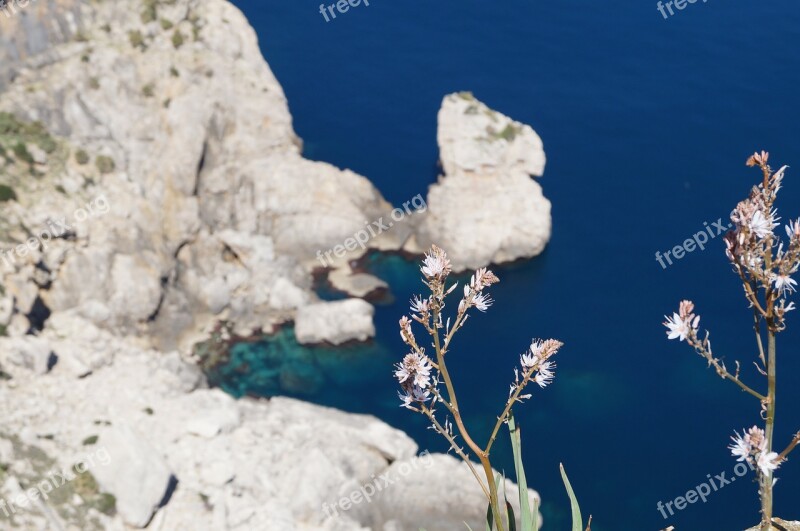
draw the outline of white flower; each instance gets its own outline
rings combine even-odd
[[[486,312],[486,311],[491,305],[494,302],[489,295],[481,293],[474,295],[472,302],[476,309],[482,312]]]
[[[764,475],[768,475],[779,467],[780,463],[780,459],[779,455],[775,452],[762,452],[759,456],[757,461],[757,465],[761,471]]]
[[[736,437],[731,437],[733,444],[728,447],[730,449],[733,456],[737,457],[737,461],[746,461],[752,466],[754,462],[759,468],[762,474],[768,475],[780,465],[781,459],[777,453],[768,451],[769,442],[766,437],[763,429],[753,426],[741,436],[735,431]]]
[[[463,312],[468,306],[473,306],[482,312],[485,312],[494,302],[489,295],[477,291],[473,293],[473,289],[466,285],[464,287],[464,297],[459,306],[459,312]],[[472,295],[470,299],[470,294]]]
[[[774,228],[778,225],[776,222],[776,213],[774,210],[767,216],[760,210],[756,210],[752,217],[748,223],[748,228],[760,238],[764,238],[768,235],[771,235]]]
[[[748,459],[750,455],[751,448],[749,443],[741,436],[736,432],[736,437],[731,437],[734,443],[728,447],[734,457],[738,457],[736,461],[744,461]]]
[[[430,385],[430,372],[432,367],[429,359],[416,353],[410,353],[406,355],[401,363],[396,364],[395,376],[401,384],[410,379],[413,381],[414,386],[424,389]]]
[[[410,302],[410,308],[412,312],[419,314],[427,314],[429,311],[429,299],[427,298],[424,299],[420,296],[415,296]]]
[[[429,279],[437,278],[438,279],[445,277],[451,272],[451,266],[450,261],[447,257],[446,253],[441,249],[434,245],[429,252],[425,256],[421,270],[424,276]]]
[[[524,372],[526,372],[544,360],[557,353],[563,344],[561,342],[551,339],[547,340],[533,339],[528,351],[520,356],[520,363]],[[555,366],[548,363],[547,368]]]
[[[405,343],[409,344],[415,341],[415,338],[412,330],[411,329],[411,322],[408,317],[404,315],[399,321],[400,333],[402,339]]]
[[[786,226],[786,232],[789,238],[797,237],[800,238],[800,219],[794,221],[790,221]]]
[[[543,388],[550,384],[554,378],[554,374],[552,370],[555,368],[555,364],[549,361],[545,361],[539,365],[537,374],[534,379],[537,384],[542,388]]]
[[[768,446],[768,442],[763,429],[753,426],[745,435],[744,439],[750,446],[753,452],[765,452]]]
[[[532,340],[530,347],[530,352],[536,357],[541,357],[543,353],[545,345],[545,342],[541,340]]]
[[[683,320],[678,313],[673,313],[672,317],[665,316],[666,322],[662,323],[668,328],[667,335],[670,340],[678,338],[683,341],[687,338],[691,330],[696,330],[699,320],[691,316]]]
[[[779,293],[783,296],[789,293],[796,291],[797,282],[788,275],[780,275],[772,274],[771,279]]]
[[[401,407],[405,407],[407,408],[411,407],[411,404],[417,402],[427,402],[430,398],[430,393],[417,387],[413,387],[411,391],[407,391],[403,393],[398,392],[398,395],[401,400]]]
[[[537,355],[528,351],[520,356],[520,364],[524,372],[528,371],[536,365],[540,361]]]

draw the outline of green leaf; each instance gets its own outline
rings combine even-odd
[[[579,506],[574,492],[566,474],[563,464],[560,464],[560,469],[563,481],[569,497],[570,499],[572,518],[572,531],[583,531],[582,519]]]
[[[521,514],[521,531],[538,531],[538,511],[535,510],[532,516],[529,502],[527,485],[525,473],[521,455],[521,436],[520,429],[516,426],[512,412],[509,416],[508,423],[513,451],[514,463],[519,493],[519,498]]]
[[[486,531],[492,531],[493,525],[493,515],[491,503],[489,503],[487,508],[486,523]]]
[[[508,518],[508,523],[509,531],[516,531],[516,519],[514,513],[513,508],[506,498],[506,503]]]

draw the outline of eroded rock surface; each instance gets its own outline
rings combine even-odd
[[[0,115],[0,183],[13,191],[14,199],[3,202],[0,238],[9,250],[47,232],[22,253],[11,251],[0,262],[1,282],[15,299],[13,314],[1,323],[8,326],[15,317],[35,326],[32,308],[37,299],[51,312],[80,308],[87,319],[116,333],[136,335],[163,349],[188,346],[219,320],[235,321],[239,333],[251,333],[293,319],[296,307],[312,302],[310,268],[303,264],[319,251],[334,247],[363,226],[364,220],[385,216],[392,208],[369,181],[356,173],[302,158],[284,93],[260,53],[255,33],[235,6],[221,0],[87,2],[39,0],[8,21],[2,16],[0,79],[7,79],[0,108],[20,122],[5,129]],[[12,331],[27,332],[22,321]],[[306,295],[292,293],[292,285]]]
[[[48,470],[70,468],[83,453],[95,456],[87,469],[93,488],[80,487],[88,481],[72,479],[57,488],[42,508],[24,511],[10,522],[26,530],[54,522],[66,529],[75,524],[86,530],[122,529],[124,524],[155,529],[304,530],[414,530],[425,523],[428,529],[457,529],[466,521],[478,530],[485,510],[480,489],[465,466],[449,456],[420,454],[417,445],[405,434],[372,417],[347,413],[286,398],[237,400],[192,378],[193,366],[174,354],[167,355],[134,345],[100,329],[73,312],[54,315],[39,337],[57,356],[67,351],[84,351],[87,359],[103,359],[102,351],[114,349],[114,361],[80,378],[68,365],[57,364],[44,376],[24,366],[7,366],[12,379],[0,385],[0,410],[7,412],[0,433],[0,464],[14,463],[0,478],[0,497],[14,496],[17,482],[29,488],[45,477]],[[392,482],[368,501],[341,504],[383,475]],[[113,496],[115,503],[98,504],[101,497]],[[509,494],[513,499],[514,486],[508,483]],[[35,460],[29,447],[36,447]]]
[[[406,246],[411,251],[425,250],[433,243],[446,250],[456,271],[481,267],[491,263],[502,263],[535,256],[541,253],[549,240],[551,232],[551,204],[543,195],[541,186],[530,177],[543,175],[546,160],[541,139],[530,126],[515,121],[489,108],[469,93],[458,93],[445,96],[438,117],[439,125],[437,138],[440,150],[440,160],[444,173],[429,190],[427,211],[418,228],[415,239]]]

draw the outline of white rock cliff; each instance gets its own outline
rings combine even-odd
[[[238,401],[207,385],[198,367],[187,361],[190,348],[222,320],[235,323],[237,333],[246,335],[294,320],[300,342],[341,344],[374,336],[373,308],[361,299],[323,304],[311,290],[316,251],[331,249],[392,209],[366,177],[303,158],[283,91],[260,53],[255,33],[239,10],[224,0],[121,1],[36,0],[10,18],[0,16],[0,410],[7,412],[0,428],[0,497],[30,505],[0,522],[21,529],[126,529],[130,526],[164,530],[399,530],[480,528],[482,494],[464,467],[445,455],[416,460],[417,446],[404,434],[375,419],[282,399]],[[447,97],[439,118],[444,178],[431,189],[428,214],[370,242],[371,247],[393,251],[434,242],[448,249],[458,269],[540,253],[549,236],[549,204],[529,175],[540,175],[545,161],[540,141],[533,131],[462,97]],[[363,296],[386,286],[346,265],[358,252],[349,253],[335,280]],[[392,487],[347,510],[339,501],[385,474],[394,479]],[[24,495],[54,469],[73,477],[46,498]],[[466,126],[490,137],[476,153],[473,136],[458,132]],[[480,225],[499,207],[497,227],[489,232]],[[90,475],[69,471],[87,461]],[[472,206],[468,214],[457,208],[458,200]],[[485,118],[474,119],[471,105]]]
[[[541,139],[530,126],[517,122],[489,108],[469,93],[459,93],[445,96],[439,114],[438,140],[443,176],[429,190],[428,209],[416,233],[416,240],[407,245],[410,250],[426,249],[433,243],[446,250],[456,271],[481,267],[491,263],[502,263],[535,256],[541,253],[549,240],[551,232],[551,204],[543,195],[541,187],[530,176],[542,177],[546,161]]]

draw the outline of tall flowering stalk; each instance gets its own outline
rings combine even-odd
[[[507,529],[503,516],[506,512],[506,503],[500,500],[490,458],[490,452],[502,425],[511,419],[513,405],[531,397],[531,393],[522,393],[531,382],[543,388],[553,381],[555,364],[550,360],[563,345],[557,340],[534,340],[526,352],[520,356],[520,366],[514,369],[514,378],[510,386],[509,396],[485,445],[481,446],[474,440],[464,422],[453,381],[448,370],[447,358],[454,335],[466,324],[472,309],[485,313],[494,301],[485,291],[500,280],[487,268],[478,269],[463,288],[463,293],[454,316],[444,318],[445,299],[457,289],[457,282],[447,287],[447,280],[451,270],[450,262],[443,250],[434,245],[425,256],[421,270],[430,295],[415,297],[411,302],[411,317],[403,316],[399,321],[401,337],[410,350],[396,367],[395,375],[400,384],[402,406],[426,416],[432,424],[432,428],[446,439],[454,451],[466,462],[482,489],[490,505],[495,528],[499,531]],[[412,320],[421,325],[431,340],[428,346],[417,340],[412,329]],[[520,496],[523,514],[531,512],[526,493]],[[483,471],[483,478],[469,457],[470,452],[478,460]],[[511,421],[512,443],[519,444],[519,436]],[[434,354],[430,357],[425,348],[431,348]],[[464,447],[455,440],[460,436],[464,443]]]
[[[726,254],[742,283],[745,296],[753,313],[757,352],[756,369],[766,380],[766,394],[746,384],[740,377],[740,365],[738,360],[732,373],[722,360],[713,355],[708,331],[702,339],[697,335],[700,317],[694,313],[694,304],[687,300],[681,302],[678,311],[665,321],[668,338],[685,341],[714,368],[719,376],[732,382],[760,402],[764,429],[754,426],[741,435],[737,433],[730,448],[734,456],[750,465],[757,473],[762,516],[760,530],[772,530],[774,472],[800,441],[800,431],[780,454],[773,450],[773,441],[776,405],[776,336],[786,328],[786,314],[796,308],[788,299],[796,290],[797,282],[791,277],[800,268],[800,220],[789,222],[785,228],[788,240],[785,244],[775,232],[779,219],[774,205],[787,167],[784,166],[774,173],[768,164],[769,153],[763,152],[752,155],[747,161],[747,166],[760,168],[762,174],[760,183],[751,190],[749,197],[738,204],[731,214],[733,229],[725,235]],[[766,335],[766,351],[763,343]]]

